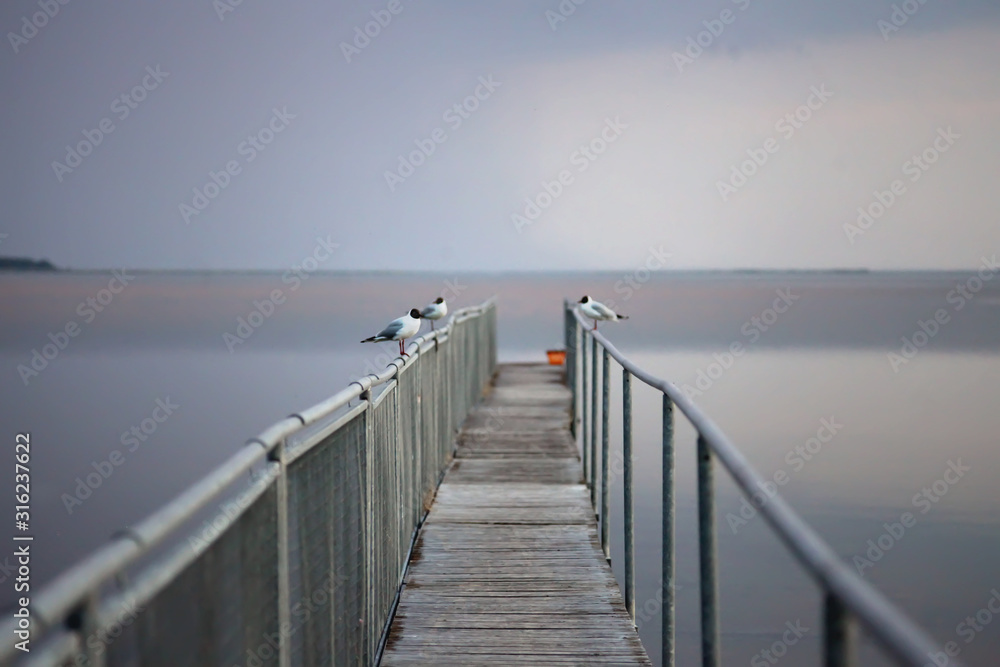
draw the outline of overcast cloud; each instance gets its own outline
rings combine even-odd
[[[671,253],[671,268],[973,268],[1000,247],[995,198],[1000,127],[1000,8],[989,2],[832,3],[750,0],[686,3],[571,1],[547,1],[269,3],[262,0],[147,3],[17,0],[0,7],[2,104],[1,254],[46,257],[61,266],[84,268],[116,266],[181,269],[286,269],[330,234],[341,254],[324,269],[619,269],[639,265],[653,246]],[[872,216],[858,224],[860,206]]]

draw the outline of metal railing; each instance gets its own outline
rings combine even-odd
[[[569,300],[564,303],[568,379],[574,395],[574,412],[581,414],[578,428],[574,414],[574,432],[580,431],[585,476],[596,511],[598,480],[600,485],[600,538],[606,557],[609,553],[609,495],[608,491],[610,359],[616,360],[622,369],[625,603],[635,621],[635,581],[632,446],[632,377],[662,393],[662,602],[661,613],[662,665],[675,665],[674,552],[674,406],[684,414],[697,433],[697,478],[702,666],[716,667],[721,663],[713,472],[714,460],[719,460],[748,499],[765,487],[765,481],[736,446],[678,387],[637,367],[586,320]],[[901,665],[920,667],[935,663],[934,656],[946,655],[933,639],[877,590],[855,574],[780,495],[768,493],[768,502],[756,505],[785,546],[823,590],[823,665],[839,667],[855,664],[856,621]],[[950,665],[962,665],[954,658],[948,657]],[[598,409],[598,390],[601,395],[601,405]],[[599,481],[597,458],[600,449]]]
[[[115,537],[110,543],[56,578],[31,599],[31,653],[16,650],[10,623],[4,628],[1,665],[227,665],[290,667],[294,665],[371,665],[377,662],[416,531],[454,446],[454,433],[493,375],[496,362],[495,306],[492,299],[477,307],[458,310],[446,326],[412,340],[408,359],[396,358],[383,372],[360,379],[322,403],[280,421],[250,441],[237,454],[159,511]]]

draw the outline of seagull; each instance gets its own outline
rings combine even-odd
[[[413,308],[405,315],[390,322],[384,329],[374,336],[361,341],[361,343],[391,341],[399,341],[400,356],[409,356],[404,349],[404,345],[405,339],[410,338],[418,332],[420,325],[421,312],[417,309]]]
[[[603,304],[590,298],[586,295],[577,303],[581,304],[580,308],[584,315],[594,320],[594,329],[596,330],[598,320],[616,321],[621,320],[628,319],[627,315],[617,314],[609,308]]]
[[[432,331],[434,330],[434,321],[441,319],[446,316],[448,311],[446,302],[441,296],[433,302],[425,307],[420,314],[422,318],[427,319],[431,321]]]

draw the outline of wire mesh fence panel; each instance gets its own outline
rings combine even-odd
[[[460,345],[455,348],[459,354],[460,360],[457,372],[456,391],[461,396],[460,411],[460,417],[456,415],[456,429],[477,398],[481,389],[475,386],[476,360],[474,345],[476,332],[472,330],[476,323],[475,319],[460,328]]]
[[[438,462],[436,473],[440,473],[452,451],[454,446],[454,433],[451,428],[453,407],[450,392],[447,385],[448,375],[452,362],[451,347],[446,345],[436,350],[435,355],[440,359],[435,369],[435,378],[434,405],[427,407],[435,421],[437,432],[437,438],[436,442]],[[432,484],[437,482],[436,474],[432,479]]]
[[[179,665],[244,665],[277,666],[280,637],[278,615],[278,581],[277,498],[276,485],[272,483],[226,530],[223,534],[150,600],[132,624],[123,629],[123,636],[109,646],[107,663],[113,667],[138,664],[144,667],[175,667]]]
[[[478,360],[480,351],[476,337],[478,320],[472,320],[467,328],[467,334],[465,338],[465,362],[462,385],[465,389],[466,401],[463,412],[464,415],[477,402],[481,389],[475,385],[478,374],[479,365]]]
[[[423,480],[422,469],[432,463],[426,460],[421,445],[421,414],[419,402],[423,400],[420,384],[425,361],[421,354],[412,365],[402,370],[399,375],[398,394],[399,434],[403,446],[401,456],[409,464],[401,471],[404,477],[404,494],[400,509],[409,522],[407,530],[412,531],[412,527],[420,520],[422,506]],[[408,547],[409,533],[401,537],[402,543]]]
[[[368,488],[371,501],[368,521],[370,540],[371,567],[369,580],[370,602],[367,623],[369,652],[374,656],[381,633],[382,625],[387,616],[398,585],[403,564],[400,554],[400,519],[399,466],[404,439],[400,434],[400,395],[397,384],[391,384],[368,412],[369,422],[367,456],[370,473]]]
[[[425,365],[421,367],[420,384],[421,399],[419,404],[420,418],[420,454],[423,464],[419,470],[421,494],[418,500],[422,511],[424,498],[434,486],[446,456],[442,450],[442,419],[447,417],[445,407],[447,403],[443,398],[441,371],[444,359],[442,350],[431,347],[423,353]]]
[[[365,594],[365,547],[364,520],[366,463],[364,459],[365,419],[363,414],[355,417],[291,464],[288,471],[290,562],[290,647],[293,665],[366,665],[364,616]]]
[[[366,580],[366,559],[368,536],[365,523],[367,479],[369,475],[365,453],[366,441],[365,416],[361,415],[335,435],[335,440],[329,444],[333,452],[332,473],[334,519],[332,528],[334,561],[333,568],[337,582],[334,599],[334,663],[338,665],[365,664],[368,656],[364,651]]]
[[[457,379],[461,358],[459,349],[460,341],[460,336],[457,328],[449,334],[448,357],[448,362],[446,370],[446,375],[449,388],[450,415],[449,430],[456,433],[460,426],[458,415],[461,409],[462,402],[454,388],[457,386]]]

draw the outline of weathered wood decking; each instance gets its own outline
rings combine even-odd
[[[651,664],[631,623],[616,582],[600,548],[596,522],[569,427],[570,392],[562,383],[562,367],[535,365],[501,365],[492,391],[467,419],[460,433],[457,455],[442,484],[416,543],[381,665]]]

